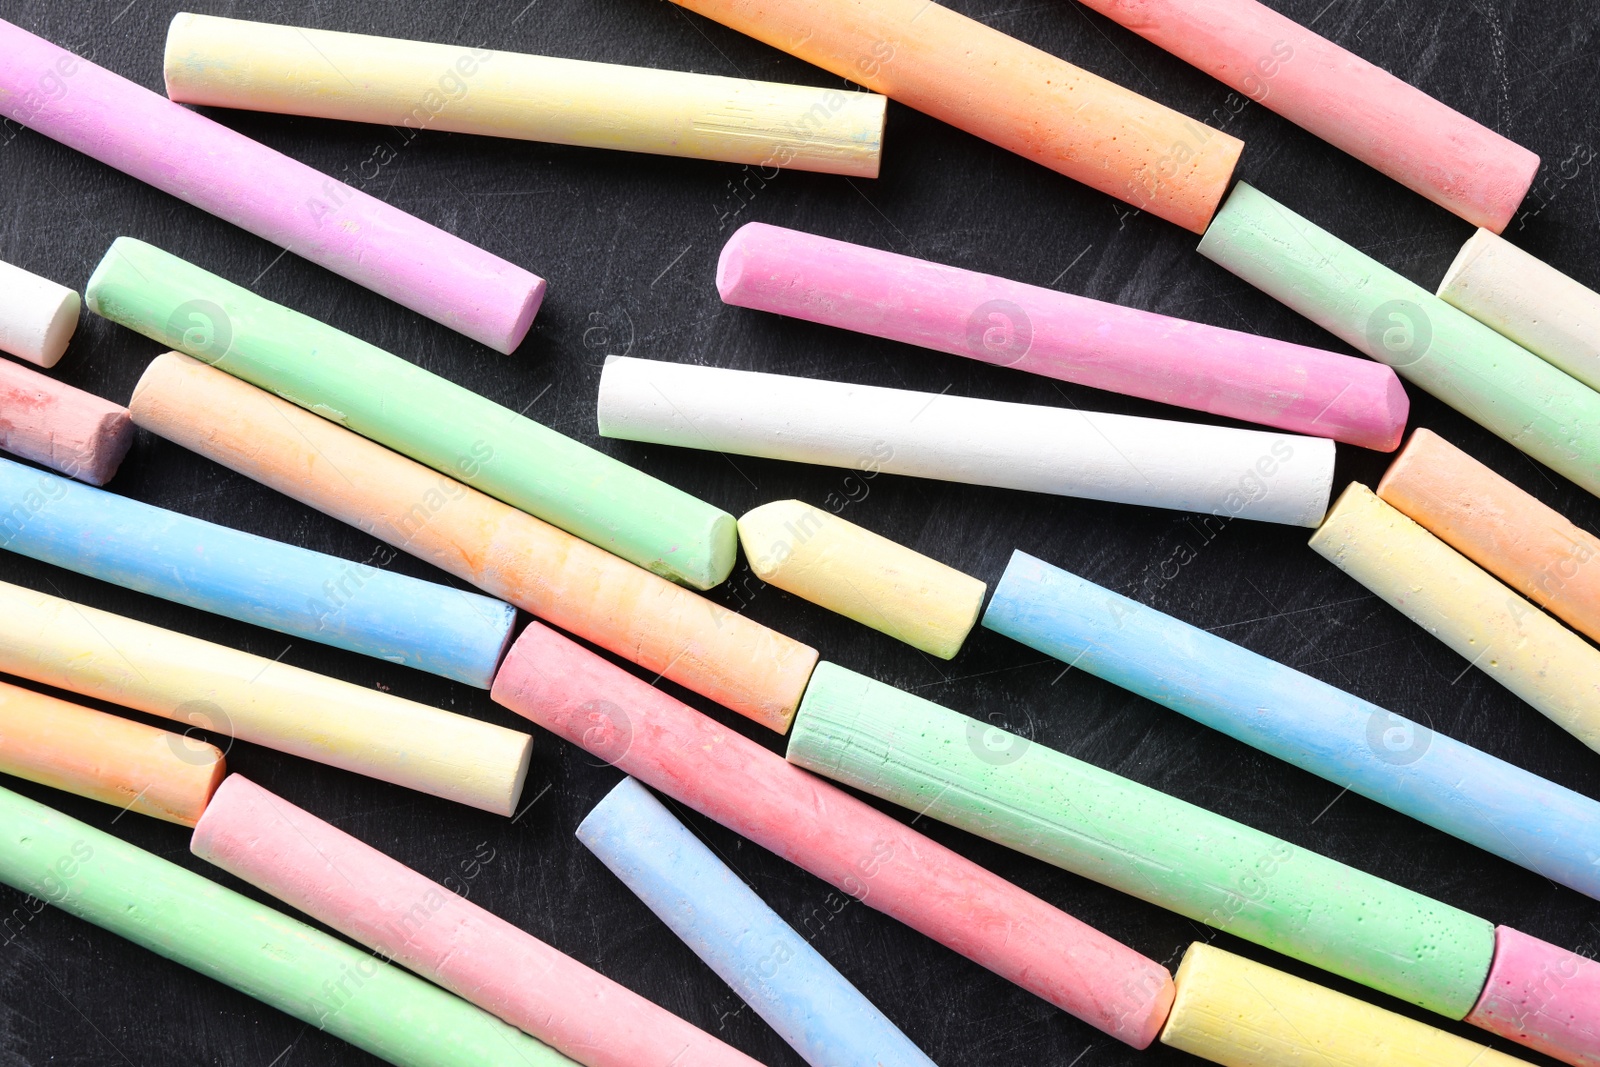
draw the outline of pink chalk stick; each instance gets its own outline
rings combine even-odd
[[[1172,978],[1165,968],[723,726],[535,621],[513,646],[494,683],[492,699],[839,888],[845,894],[891,916],[1135,1048],[1146,1048],[1164,1023],[1174,995]]]
[[[761,1067],[756,1061],[473,903],[236,773],[222,783],[196,826],[190,848],[197,855],[512,1024],[587,1067],[639,1067],[650,1064],[719,1067]]]
[[[6,21],[0,19],[0,114],[213,214],[506,354],[515,349],[526,333],[543,297],[545,282],[529,272],[73,54]]]
[[[1394,370],[1373,361],[1146,312],[780,227],[750,222],[735,232],[722,251],[716,280],[724,302],[808,320],[1120,393],[1384,451],[1398,448],[1409,411],[1409,400]]]
[[[132,444],[134,429],[128,409],[6,359],[0,359],[0,448],[65,475],[100,487],[113,477]]]
[[[1578,1067],[1600,1066],[1600,963],[1502,925],[1496,928],[1494,957],[1485,987],[1467,1022]]]
[[[1255,0],[1084,0],[1087,5],[1471,223],[1499,233],[1510,221],[1531,185],[1539,165],[1539,156]]]

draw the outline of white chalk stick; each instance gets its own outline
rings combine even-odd
[[[76,328],[81,302],[76,291],[0,260],[0,350],[44,368],[53,367],[62,356]]]

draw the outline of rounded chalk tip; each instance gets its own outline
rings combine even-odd
[[[704,569],[698,573],[685,576],[686,583],[699,590],[708,590],[722,584],[730,576],[737,561],[739,542],[737,520],[728,512],[719,512],[713,520],[707,536],[707,550]]]
[[[752,571],[763,582],[771,583],[777,575],[786,556],[772,552],[772,546],[783,542],[785,527],[804,520],[812,507],[799,500],[790,499],[770,502],[748,511],[737,520],[738,536]]]
[[[1380,452],[1391,453],[1397,450],[1404,439],[1410,412],[1410,399],[1402,380],[1389,367],[1390,371],[1382,400],[1383,419],[1377,425],[1383,432],[1373,434],[1370,440],[1359,443]]]
[[[47,369],[54,367],[63,356],[76,330],[82,303],[78,293],[69,289],[65,289],[35,351],[19,354],[40,366]]]
[[[752,254],[750,245],[770,235],[781,232],[781,228],[758,222],[749,222],[740,227],[729,237],[720,254],[716,274],[716,285],[721,299],[726,303],[737,306],[748,306],[741,303],[739,295],[743,289],[744,274]]]
[[[533,321],[541,307],[547,288],[546,280],[536,275],[529,274],[530,283],[509,332],[499,334],[486,329],[481,336],[473,337],[501,354],[510,355],[520,346],[530,329]]]

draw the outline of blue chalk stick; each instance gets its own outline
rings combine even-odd
[[[488,688],[512,633],[516,609],[498,600],[234,530],[120,496],[0,458],[0,547],[125,587],[274,630],[416,668],[482,688]]]
[[[1014,554],[984,614],[983,626],[1145,697],[1252,746],[1587,895],[1600,899],[1600,803],[1288,667],[1019,551]]]
[[[597,805],[577,829],[577,837],[791,1046],[811,1067],[934,1067],[931,1060],[716,857],[641,784],[628,777]]]

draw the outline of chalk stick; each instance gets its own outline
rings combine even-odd
[[[534,614],[781,733],[787,731],[818,653],[813,649],[285,401],[186,356],[170,352],[152,361],[135,389],[131,407],[137,424],[354,526]]]
[[[521,733],[10,584],[0,582],[0,671],[247,741],[503,815],[514,812],[530,759],[531,737]]]
[[[0,449],[94,485],[103,485],[113,477],[132,444],[134,433],[127,409],[11,361],[0,358]]]
[[[139,591],[295,636],[399,663],[487,690],[512,633],[517,610],[503,602],[224,527],[86,486],[0,458],[0,547]]]
[[[836,0],[674,0],[682,6],[764,42],[1197,233],[1202,232],[1223,195],[1244,143],[930,0],[876,0],[871,5]]]
[[[702,1064],[708,1067],[757,1067],[755,1061],[431,879],[235,773],[224,782],[196,829],[190,846],[194,853],[374,951],[492,1013],[587,1067],[625,1067],[642,1064]]]
[[[1504,926],[1496,927],[1495,959],[1481,997],[1467,1021],[1499,1035],[1578,1067],[1600,1064],[1600,964],[1584,956]]]
[[[76,329],[81,302],[77,291],[0,260],[0,350],[44,368],[51,368],[59,361]]]
[[[1250,186],[1240,182],[1199,245],[1201,253],[1375,359],[1391,366],[1406,379],[1589,491],[1600,494],[1600,394]]]
[[[932,1067],[932,1061],[812,947],[811,943],[785,922],[636,780],[627,777],[590,811],[577,830],[577,837],[812,1067]]]
[[[116,240],[89,280],[86,299],[92,311],[265,389],[656,572],[704,590],[720,583],[731,571],[736,553],[736,528],[733,516],[471,391],[348,334],[259,296],[155,247],[124,237]]]
[[[1482,671],[1593,749],[1600,750],[1600,651],[1381,499],[1363,484],[1351,483],[1309,542],[1313,549]]]
[[[4,20],[0,24],[0,114],[199,208],[501,352],[511,353],[523,339],[544,295],[545,281],[530,272],[234,131]]]
[[[163,65],[168,96],[179,102],[382,124],[402,128],[408,138],[426,129],[733,162],[763,168],[779,167],[877,178],[887,100],[880,95],[516,53],[181,13],[170,24]]]
[[[1171,1015],[1160,1037],[1163,1044],[1228,1067],[1299,1067],[1312,1063],[1328,1067],[1513,1067],[1524,1062],[1428,1025],[1198,941],[1188,948],[1176,976],[1177,995]]]
[[[836,887],[846,896],[889,915],[1136,1049],[1148,1046],[1164,1021],[1172,996],[1170,974],[1154,962],[822,780],[787,764],[782,758],[536,622],[515,641],[492,690],[494,700]]]
[[[0,881],[233,988],[390,1062],[405,1067],[570,1067],[570,1061],[464,1001],[365,952],[128,843],[0,787]],[[148,1009],[152,1021],[163,1017],[159,1000]],[[187,1025],[179,1012],[173,1012],[172,1025]],[[127,976],[131,987],[140,986],[140,975]]]
[[[1480,229],[1464,245],[1443,278],[1437,292],[1441,298],[1593,388],[1600,388],[1600,294],[1576,281],[1489,230]]]
[[[1335,444],[1325,439],[1109,414],[624,357],[609,357],[601,376],[598,415],[601,436],[777,459],[997,487],[1314,526],[1325,512],[1331,487]]]
[[[1348,789],[1599,900],[1600,875],[1587,844],[1600,820],[1600,803],[1291,668],[1019,551],[1015,553],[994,591],[983,625]]]
[[[1589,637],[1600,641],[1600,540],[1431,431],[1419,428],[1385,473],[1376,494],[1476,564]]]
[[[953,658],[976,622],[987,586],[977,579],[828,512],[794,499],[759,506],[738,519],[741,541],[753,571],[760,580],[811,601],[943,659]]]
[[[223,753],[210,744],[0,682],[0,772],[181,825],[193,826],[225,773]]]
[[[1399,445],[1409,410],[1407,395],[1392,369],[1362,359],[1152,313],[754,221],[740,228],[723,246],[716,280],[724,302],[838,327],[1063,380],[1300,433],[1391,452]]]
[[[1087,5],[1221,81],[1237,91],[1468,221],[1498,231],[1510,221],[1533,181],[1539,165],[1539,156],[1256,0],[1087,0]]]

